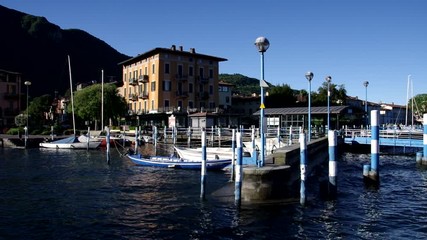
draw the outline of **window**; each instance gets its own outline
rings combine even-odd
[[[147,75],[148,75],[148,69],[146,65],[144,69],[144,74]]]
[[[151,103],[151,109],[154,110],[154,100],[152,100]]]
[[[194,72],[193,66],[189,66],[189,76],[193,76],[193,70]]]
[[[162,86],[163,84],[163,89],[161,90],[166,91],[171,91],[171,81],[169,80],[164,80]]]
[[[165,63],[165,73],[168,74],[170,73],[169,66],[170,66],[169,63]]]
[[[213,93],[213,87],[211,84],[209,87],[209,94],[212,95]]]
[[[182,65],[178,65],[178,76],[181,77],[183,76],[183,66]]]
[[[170,106],[170,101],[169,100],[165,100],[164,103],[164,107],[167,108]]]
[[[153,62],[152,67],[152,74],[155,74],[155,64]]]
[[[188,104],[189,109],[190,108],[194,108],[194,105],[192,101],[189,101]]]
[[[213,69],[209,69],[209,78],[213,78]]]
[[[230,103],[230,97],[228,96],[227,95],[225,101],[226,99],[226,103]]]
[[[125,73],[123,78],[125,83],[127,79],[126,78],[127,74],[126,76],[126,73]]]
[[[204,68],[199,68],[199,75],[202,79],[204,76]]]
[[[188,91],[190,92],[188,93],[193,93],[193,84],[191,83],[189,83],[189,84],[188,88],[189,87]]]
[[[156,91],[156,86],[155,82],[152,82],[151,85],[151,91],[154,92]]]

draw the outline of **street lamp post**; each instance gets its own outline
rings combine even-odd
[[[365,90],[365,125],[367,129],[368,127],[368,123],[369,125],[368,118],[369,114],[368,113],[367,95],[367,90],[369,83],[368,81],[364,81],[363,86],[364,84]]]
[[[332,78],[331,76],[327,76],[325,79],[327,83],[327,127],[329,132],[330,128],[330,94],[331,96],[330,91],[330,85]]]
[[[312,72],[307,72],[305,76],[309,83],[308,100],[308,131],[307,142],[310,142],[311,140],[311,80],[313,79],[314,75]]]
[[[25,148],[27,148],[28,132],[29,113],[28,112],[29,95],[29,87],[31,84],[31,82],[29,81],[25,81],[24,83],[26,86],[26,93],[27,91],[26,98],[26,119],[25,136]]]
[[[261,77],[260,82],[261,94],[260,115],[260,126],[261,144],[261,148],[260,161],[257,161],[257,166],[260,167],[264,166],[265,160],[265,141],[264,110],[265,106],[264,105],[264,87],[268,87],[264,79],[264,52],[266,52],[270,45],[270,44],[267,38],[263,37],[258,37],[255,42],[255,45],[260,53],[261,53]]]

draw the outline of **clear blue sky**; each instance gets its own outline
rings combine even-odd
[[[123,0],[119,1],[101,0],[36,0],[0,0],[0,5],[33,15],[46,17],[49,21],[64,29],[77,28],[85,31],[104,41],[120,52],[132,56],[142,53],[156,47],[183,46],[185,50],[196,48],[196,52],[227,58],[220,66],[220,73],[237,73],[260,79],[260,57],[254,45],[255,39],[260,36],[268,37],[271,45],[265,55],[265,79],[274,84],[288,84],[295,89],[308,89],[308,83],[304,76],[307,71],[315,72],[311,87],[313,91],[318,89],[327,75],[331,75],[333,83],[345,85],[348,95],[365,99],[364,81],[369,81],[368,91],[368,101],[406,104],[407,92],[407,77],[411,75],[414,95],[427,92],[427,0],[224,0]]]

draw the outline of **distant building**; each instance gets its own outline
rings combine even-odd
[[[21,112],[22,100],[22,87],[23,83],[21,79],[21,73],[7,71],[5,70],[0,70],[0,129],[13,127],[15,124],[15,117]]]
[[[178,47],[172,45],[171,49],[165,48],[156,48],[120,63],[122,68],[123,86],[119,88],[119,92],[127,101],[130,116],[137,117],[138,122],[141,120],[151,124],[155,123],[165,125],[168,120],[168,115],[174,114],[176,121],[175,126],[188,126],[188,120],[187,115],[190,113],[208,111],[215,112],[219,106],[219,96],[218,92],[219,86],[219,63],[228,59],[197,53],[193,47],[188,51],[184,51],[182,46]]]

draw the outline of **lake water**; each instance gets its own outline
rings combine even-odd
[[[0,239],[427,239],[427,171],[417,168],[414,157],[398,156],[381,156],[380,165],[381,187],[377,190],[365,189],[362,179],[362,165],[370,162],[370,155],[355,155],[347,153],[339,158],[338,183],[338,199],[334,201],[321,200],[318,196],[318,174],[310,176],[307,188],[308,202],[304,208],[297,203],[277,204],[243,205],[239,210],[233,203],[220,201],[210,194],[225,185],[230,176],[222,172],[208,172],[206,201],[200,200],[200,175],[199,171],[153,168],[136,166],[113,149],[110,164],[107,164],[105,150],[90,151],[33,149],[0,149]]]

